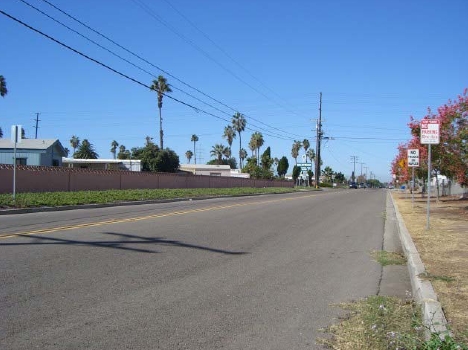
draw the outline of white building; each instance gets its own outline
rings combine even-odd
[[[62,165],[71,168],[79,168],[101,170],[110,170],[133,171],[141,172],[141,160],[117,159],[82,159],[68,158],[62,157]]]

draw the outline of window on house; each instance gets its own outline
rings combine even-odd
[[[27,158],[16,158],[16,165],[27,165]]]
[[[59,160],[55,159],[53,159],[52,162],[52,166],[59,166]]]

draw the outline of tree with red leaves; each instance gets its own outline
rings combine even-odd
[[[456,101],[448,101],[448,103],[438,108],[436,115],[429,109],[427,115],[422,119],[437,119],[440,123],[440,143],[437,145],[431,145],[433,169],[439,173],[454,179],[463,187],[468,187],[468,89],[465,89],[463,95],[460,95]],[[409,180],[409,173],[405,162],[407,155],[407,149],[419,149],[420,155],[420,166],[415,170],[418,177],[423,178],[427,176],[427,146],[420,143],[420,122],[412,117],[408,125],[411,131],[412,139],[406,144],[399,145],[398,150],[398,154],[392,163],[392,172],[398,176],[402,182]]]

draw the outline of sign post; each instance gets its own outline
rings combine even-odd
[[[420,140],[421,144],[428,144],[428,183],[427,190],[428,188],[427,201],[427,222],[426,229],[429,230],[430,228],[430,207],[431,185],[431,144],[439,144],[440,140],[440,121],[435,119],[422,119],[420,125]]]
[[[22,139],[22,126],[20,125],[12,125],[11,130],[11,140],[14,144],[14,153],[13,162],[14,166],[13,179],[13,200],[15,204],[16,202],[16,153],[17,143],[20,143]]]
[[[419,167],[419,149],[408,149],[407,152],[407,161],[408,167],[412,167],[412,183],[411,187],[412,197],[412,208],[414,209],[414,187],[415,182],[414,175],[414,169],[415,167]]]

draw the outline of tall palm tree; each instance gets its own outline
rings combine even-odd
[[[242,163],[247,157],[247,152],[246,150],[242,148],[240,151],[240,163]],[[239,168],[242,169],[242,167]]]
[[[306,162],[307,164],[307,159],[308,157],[307,152],[310,146],[310,143],[308,139],[304,139],[302,143],[302,146],[304,149],[306,157]]]
[[[233,142],[233,141],[236,136],[236,132],[233,127],[234,126],[229,125],[225,127],[223,137],[227,140],[229,147],[230,150]]]
[[[313,161],[314,163],[316,158],[314,149],[309,149],[306,154],[306,156],[310,159],[311,163]]]
[[[70,144],[73,149],[73,157],[75,157],[76,150],[80,145],[80,139],[75,135],[73,135],[70,140]]]
[[[163,150],[163,136],[162,121],[162,117],[161,113],[163,102],[163,96],[167,93],[172,92],[172,91],[169,84],[167,84],[167,79],[165,78],[161,75],[159,75],[157,80],[153,80],[153,84],[151,85],[150,89],[157,92],[158,98],[159,117],[160,125],[160,149]]]
[[[257,160],[257,165],[259,165],[260,161],[260,151],[261,145],[262,147],[264,143],[264,139],[262,133],[258,132],[255,132],[253,135],[254,140],[256,148]]]
[[[292,146],[291,154],[295,161],[297,167],[297,157],[298,157],[301,146],[301,142],[296,140],[295,140]]]
[[[191,150],[187,150],[185,154],[185,155],[187,159],[189,164],[190,164],[190,161],[193,155],[193,152]]]
[[[199,140],[199,137],[195,134],[193,134],[191,138],[191,142],[195,143],[194,144],[193,155],[194,153],[194,162],[196,165],[196,142],[200,141]]]
[[[116,159],[116,152],[117,148],[119,145],[119,143],[115,140],[113,140],[111,144],[111,150],[110,150],[113,155],[113,158]]]
[[[3,97],[8,93],[6,82],[6,81],[3,75],[0,75],[0,96]]]
[[[99,156],[94,149],[94,146],[86,139],[84,139],[79,147],[77,153],[76,151],[75,156],[79,159],[97,159]]]
[[[242,164],[243,160],[241,156],[242,145],[241,132],[245,131],[246,123],[247,123],[245,118],[241,113],[237,112],[233,115],[232,122],[233,127],[239,136],[239,160],[240,168],[242,168]]]
[[[222,158],[226,151],[226,147],[224,145],[220,144],[215,144],[217,145],[212,146],[212,151],[211,149],[210,154],[216,158],[217,160],[218,165],[222,164]]]
[[[252,133],[251,138],[248,145],[250,150],[251,150],[252,158],[255,154],[256,157],[256,143],[254,137],[254,133],[253,135]]]

